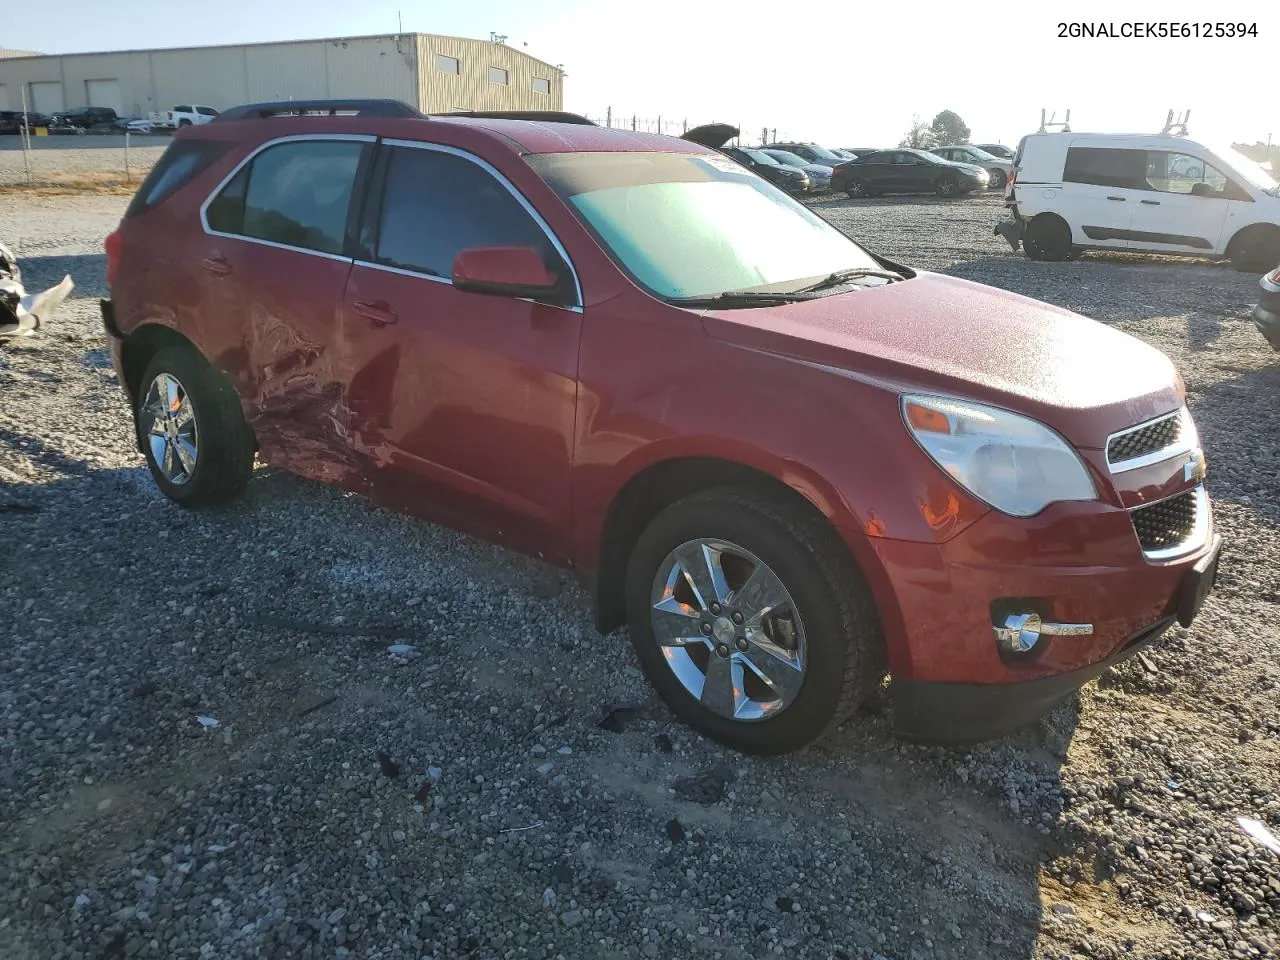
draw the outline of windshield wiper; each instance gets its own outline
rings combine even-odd
[[[854,280],[866,277],[881,278],[891,282],[905,280],[903,276],[895,272],[883,270],[866,268],[853,268],[834,272],[814,284],[802,288],[796,293],[808,293],[841,285]]]
[[[711,307],[756,306],[795,302],[816,299],[807,291],[773,292],[744,290],[742,291],[727,291],[716,295],[669,298],[668,302],[678,306],[689,307]]]

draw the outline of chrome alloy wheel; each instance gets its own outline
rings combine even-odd
[[[733,720],[750,721],[765,719],[785,710],[797,697],[804,681],[807,661],[804,627],[788,589],[770,567],[747,550],[726,541],[702,538],[685,542],[670,552],[659,567],[651,591],[651,619],[654,636],[667,664],[688,693],[714,714]]]
[[[179,487],[189,481],[195,470],[199,453],[197,427],[191,402],[181,383],[171,374],[161,372],[151,383],[142,406],[143,424],[151,455],[160,472],[169,483]]]

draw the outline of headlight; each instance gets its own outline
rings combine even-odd
[[[926,453],[963,488],[1000,511],[1015,516],[1032,516],[1051,503],[1062,501],[1089,501],[1097,499],[1097,491],[1087,469],[1077,454],[1057,433],[1037,421],[997,408],[965,401],[909,394],[901,397],[905,424]]]

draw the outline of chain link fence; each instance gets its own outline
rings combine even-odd
[[[0,189],[10,192],[28,189],[44,192],[95,192],[131,194],[163,152],[169,141],[168,136],[128,134],[65,134],[44,136],[19,134],[0,136]]]

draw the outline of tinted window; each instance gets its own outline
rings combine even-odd
[[[182,105],[174,107],[174,112],[182,112],[187,113],[192,112],[190,105]]]
[[[158,204],[188,183],[226,153],[232,144],[224,141],[185,140],[173,142],[147,176],[126,211],[126,216],[134,216]]]
[[[218,112],[214,109],[210,107],[203,107],[196,107],[196,112],[201,115],[208,116],[217,116]]]
[[[1146,179],[1146,153],[1141,150],[1102,148],[1069,147],[1063,177],[1064,182],[1073,182],[1122,188],[1150,189]]]
[[[343,247],[349,204],[364,144],[360,142],[319,140],[284,143],[264,150],[224,189],[206,211],[212,229],[329,253],[340,253]]]
[[[877,153],[865,154],[859,158],[859,162],[866,164],[885,164],[893,162],[892,154],[887,152],[875,152]]]
[[[1184,154],[1159,151],[1148,151],[1146,179],[1150,187],[1156,191],[1211,197],[1222,197],[1226,193],[1228,181],[1227,177],[1211,165],[1196,157]]]
[[[433,150],[396,147],[390,154],[380,221],[376,259],[379,263],[442,277],[451,277],[455,256],[464,249],[486,246],[532,246],[542,251],[549,264],[554,262],[546,234],[503,184],[476,163],[456,155]]]

